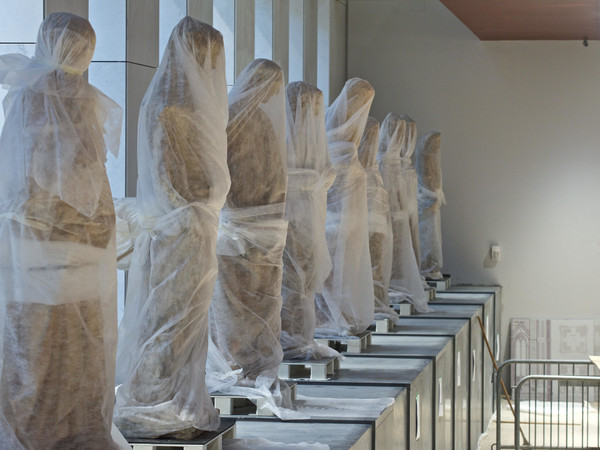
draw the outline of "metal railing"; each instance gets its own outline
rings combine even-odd
[[[507,360],[500,365],[494,377],[496,397],[496,418],[497,422],[496,437],[496,449],[575,449],[600,448],[600,416],[598,412],[600,385],[600,371],[588,360]],[[510,368],[510,395],[514,401],[515,418],[514,424],[513,443],[501,443],[502,408],[500,380]]]

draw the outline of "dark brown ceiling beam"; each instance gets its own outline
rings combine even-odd
[[[477,36],[482,40],[600,40],[600,0],[593,0],[574,2],[567,0],[440,0],[443,4]]]

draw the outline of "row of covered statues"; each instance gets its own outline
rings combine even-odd
[[[94,30],[86,20],[68,13],[54,13],[41,24],[33,59],[15,55],[0,56],[0,82],[10,90],[4,102],[6,120],[0,140],[0,440],[12,448],[118,448],[123,442],[112,421],[125,437],[168,437],[188,439],[219,426],[219,416],[210,399],[209,392],[264,398],[274,413],[283,418],[296,418],[288,385],[276,377],[282,359],[318,359],[338,354],[315,341],[315,336],[353,336],[368,328],[375,318],[397,318],[390,302],[411,301],[419,311],[428,311],[423,277],[439,277],[442,262],[439,209],[442,202],[439,133],[426,134],[416,143],[416,125],[410,118],[390,113],[381,125],[368,115],[375,92],[368,82],[355,78],[348,81],[333,104],[326,111],[322,91],[301,81],[285,85],[282,70],[272,61],[258,59],[243,70],[228,95],[226,83],[223,38],[215,28],[186,16],[174,28],[159,66],[143,100],[139,115],[137,197],[113,202],[104,165],[107,151],[116,152],[120,140],[121,108],[89,84],[83,74],[91,62],[95,44]],[[124,314],[117,331],[116,304],[116,262],[129,273]],[[410,161],[416,145],[416,172]]]

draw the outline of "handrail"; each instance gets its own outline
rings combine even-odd
[[[496,420],[497,424],[496,431],[496,448],[499,450],[506,447],[502,447],[501,442],[501,428],[500,424],[502,423],[501,417],[502,407],[501,397],[502,393],[500,380],[506,367],[520,365],[541,365],[545,364],[560,365],[584,365],[593,366],[593,363],[589,360],[563,360],[541,359],[509,359],[500,364],[493,374],[493,381],[496,389]],[[514,428],[518,430],[519,426]]]
[[[515,387],[515,417],[514,438],[515,450],[520,450],[521,446],[520,441],[520,405],[521,387],[526,383],[528,383],[533,380],[546,381],[559,381],[588,383],[598,383],[600,388],[600,376],[579,376],[557,375],[529,375],[522,378]],[[558,361],[552,361],[556,363],[561,363]],[[569,362],[562,364],[571,364]]]

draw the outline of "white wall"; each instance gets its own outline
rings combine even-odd
[[[368,1],[350,0],[348,28],[348,76],[358,76],[369,80],[377,91],[371,114],[382,120],[389,110],[412,115],[421,133],[434,128],[442,132],[443,182],[448,204],[442,210],[444,265],[455,283],[498,283],[503,285],[503,343],[507,342],[509,319],[513,317],[564,318],[600,317],[600,295],[594,285],[600,277],[600,42],[591,41],[586,49],[581,42],[481,42],[437,0]],[[502,245],[502,259],[494,266],[487,257],[492,242]]]

